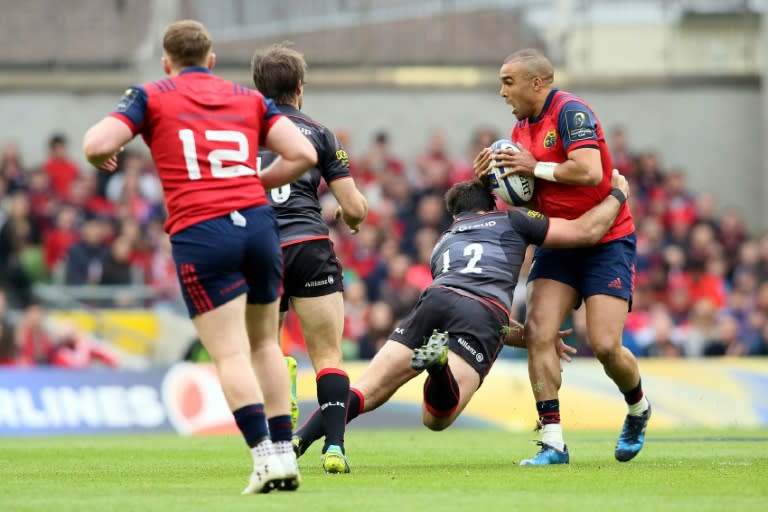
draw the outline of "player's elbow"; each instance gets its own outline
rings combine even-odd
[[[83,145],[83,150],[85,158],[92,164],[102,161],[112,155],[114,151],[102,140],[98,140],[100,139],[92,133],[88,133],[84,138]]]
[[[603,177],[601,169],[590,169],[587,173],[584,180],[584,185],[589,186],[593,186],[591,187],[598,186],[602,181]]]
[[[366,219],[368,211],[367,201],[363,195],[358,191],[352,201],[344,202],[348,204],[342,204],[342,207],[346,216],[351,219],[355,220],[359,224]]]

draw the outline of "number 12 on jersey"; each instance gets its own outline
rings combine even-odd
[[[470,243],[463,249],[463,257],[470,257],[466,264],[459,272],[462,273],[474,273],[478,274],[483,272],[482,268],[477,264],[479,263],[483,253],[483,246],[479,243]],[[446,272],[450,270],[451,261],[450,248],[443,252],[442,257],[442,262],[443,264],[441,272]],[[460,261],[463,263],[463,259]]]
[[[233,130],[206,130],[204,136],[207,141],[233,143],[237,145],[237,149],[215,149],[210,151],[207,156],[207,160],[210,165],[212,178],[230,178],[255,175],[256,171],[247,165],[249,154],[249,144],[245,133]],[[190,129],[181,129],[178,134],[182,144],[185,162],[190,180],[200,180],[202,176],[195,138],[195,133]],[[236,163],[236,165],[223,165],[224,161]]]

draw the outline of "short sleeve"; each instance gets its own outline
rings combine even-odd
[[[335,135],[330,130],[326,128],[323,133],[322,142],[323,146],[319,152],[321,160],[320,170],[324,179],[328,183],[341,178],[350,177],[349,160],[347,152],[341,145]]]
[[[537,211],[524,208],[517,208],[508,212],[509,221],[512,226],[523,238],[528,243],[534,245],[540,245],[545,241],[549,226],[549,218],[541,213]]]
[[[111,114],[111,116],[119,119],[126,123],[134,134],[139,132],[145,120],[148,102],[146,90],[140,86],[132,86],[126,90]]]
[[[558,129],[560,137],[562,141],[563,147],[566,152],[583,147],[598,147],[597,125],[597,121],[594,115],[586,105],[576,101],[571,101],[564,104],[560,110],[558,121]]]

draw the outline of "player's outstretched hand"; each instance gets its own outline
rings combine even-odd
[[[572,362],[571,355],[576,353],[577,349],[565,343],[564,339],[572,334],[575,331],[571,328],[558,332],[558,341],[556,349],[560,362],[560,367],[561,373],[563,370],[562,361],[568,362]]]
[[[348,226],[353,234],[357,234],[359,231],[359,223],[356,223],[344,215],[343,209],[340,205],[336,211],[335,215],[335,219],[340,219],[345,222]]]
[[[613,188],[619,188],[624,194],[626,198],[630,198],[630,190],[629,185],[627,180],[617,169],[613,169],[611,184]]]
[[[473,162],[473,170],[476,177],[480,178],[486,175],[491,170],[492,166],[492,152],[490,148],[484,148],[475,158]]]

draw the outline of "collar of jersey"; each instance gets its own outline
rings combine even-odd
[[[548,96],[542,109],[541,113],[536,116],[529,118],[529,123],[535,123],[541,120],[541,119],[545,114],[550,106],[555,95],[559,90],[558,88],[553,88],[548,95]]]
[[[301,110],[298,109],[292,105],[284,103],[282,104],[277,104],[277,107],[281,112],[289,114],[301,114]]]
[[[196,72],[200,72],[210,74],[211,70],[206,67],[202,66],[192,66],[184,68],[179,72],[179,75],[182,75],[188,73]]]

